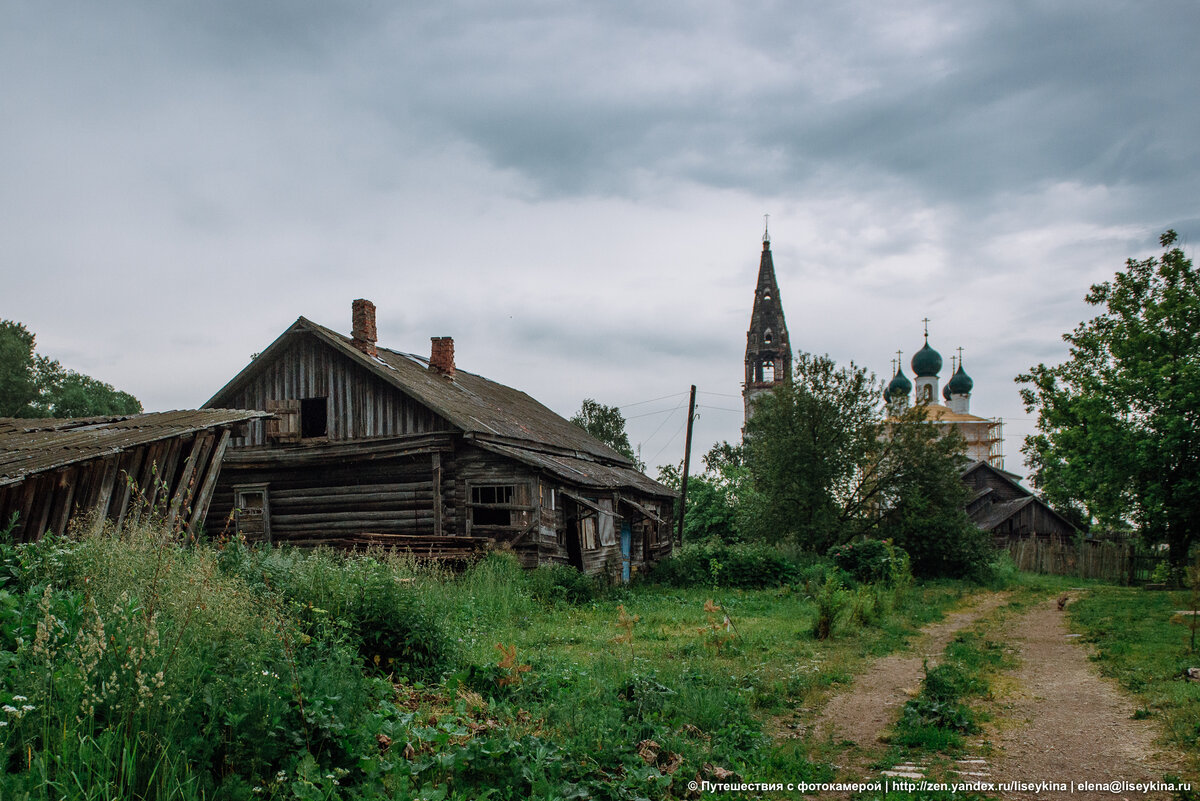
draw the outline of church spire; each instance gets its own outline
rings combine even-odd
[[[746,419],[750,414],[751,401],[755,396],[791,378],[791,350],[770,248],[770,238],[765,215],[764,223],[763,246],[750,325],[747,335],[744,393]]]

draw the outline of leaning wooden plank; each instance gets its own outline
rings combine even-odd
[[[98,533],[102,528],[107,516],[113,490],[119,478],[119,472],[120,456],[112,455],[103,460],[105,465],[101,480],[101,486],[99,495],[91,510],[93,520],[91,530],[93,534]]]
[[[212,496],[217,484],[217,479],[222,467],[223,459],[231,437],[231,430],[227,427],[222,429],[217,443],[209,457],[202,484],[193,502],[192,512],[188,522],[189,532],[194,531],[205,518]]]
[[[193,441],[177,485],[171,497],[166,522],[168,529],[173,528],[176,520],[182,509],[186,515],[187,504],[194,492],[199,466],[205,459],[214,439],[213,432],[205,431],[197,436]]]

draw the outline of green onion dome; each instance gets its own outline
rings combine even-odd
[[[942,368],[943,362],[941,355],[929,346],[927,340],[923,347],[912,357],[911,366],[916,376],[921,377],[936,377]]]
[[[958,369],[947,383],[946,387],[947,391],[955,395],[965,395],[970,393],[973,388],[973,380],[966,374],[961,365],[959,365]]]
[[[947,401],[951,400],[951,389],[949,383],[944,386],[942,392],[943,398]]]
[[[913,386],[909,379],[906,377],[901,368],[899,368],[885,391],[885,399],[891,401],[903,397],[907,397],[912,390]]]

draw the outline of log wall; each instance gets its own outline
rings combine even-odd
[[[207,529],[212,536],[234,531],[235,488],[265,484],[271,542],[304,545],[337,545],[339,540],[365,534],[437,536],[454,536],[460,533],[454,511],[458,504],[453,447],[448,438],[422,438],[417,441],[394,441],[365,448],[328,446],[323,448],[253,449],[230,452],[210,508]]]

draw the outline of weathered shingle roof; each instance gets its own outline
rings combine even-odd
[[[489,440],[522,452],[522,460],[528,463],[552,458],[550,454],[529,455],[529,449],[554,450],[555,462],[537,465],[566,478],[573,468],[568,463],[585,460],[596,479],[580,482],[586,486],[633,487],[667,497],[673,492],[639,472],[631,461],[525,393],[458,368],[452,381],[429,367],[428,357],[377,347],[377,356],[371,357],[353,346],[351,338],[301,317],[292,326],[204,406],[217,405],[253,375],[257,365],[267,363],[270,354],[290,336],[299,333],[312,334],[438,414],[478,443]]]
[[[575,458],[497,443],[477,441],[478,445],[486,450],[503,455],[553,474],[564,480],[577,485],[609,490],[627,487],[649,494],[665,497],[674,496],[674,492],[636,470],[629,468],[606,465],[595,461]]]
[[[265,412],[240,410],[210,409],[160,412],[134,415],[65,419],[34,419],[0,418],[0,486],[20,482],[28,475],[119,452],[127,448],[223,425],[227,425],[265,416]]]

